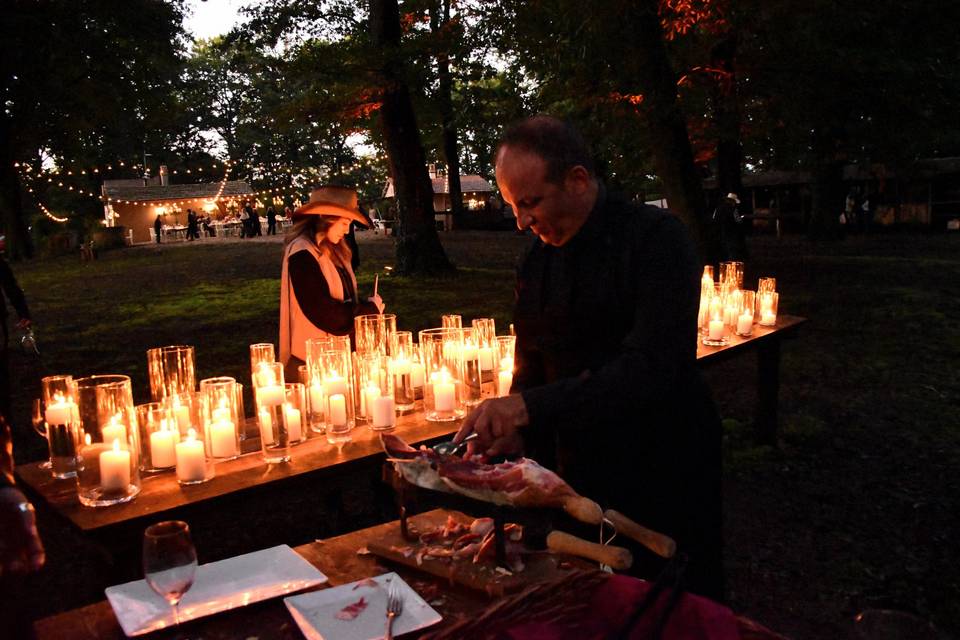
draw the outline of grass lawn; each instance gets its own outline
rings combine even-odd
[[[781,377],[781,438],[778,448],[758,446],[751,435],[756,368],[752,358],[736,359],[711,369],[707,374],[726,422],[725,533],[729,598],[734,609],[794,638],[850,638],[853,614],[867,608],[900,608],[921,614],[952,634],[960,631],[960,545],[955,544],[960,525],[960,282],[960,236],[877,235],[817,246],[797,238],[752,237],[747,282],[762,274],[777,276],[782,312],[811,318],[797,339],[784,344]],[[125,373],[133,378],[135,401],[147,400],[146,348],[181,343],[196,345],[198,378],[227,374],[248,381],[248,344],[277,339],[280,243],[273,239],[139,247],[104,253],[95,263],[82,264],[72,257],[14,266],[34,314],[42,362],[14,352],[11,363],[19,462],[41,458],[45,452],[42,440],[27,433],[29,400],[36,395],[41,374]],[[415,330],[438,325],[440,313],[495,317],[501,330],[509,323],[513,291],[513,267],[527,240],[512,233],[455,233],[442,236],[446,249],[461,269],[453,278],[423,280],[381,276],[380,292],[401,328]],[[361,234],[361,292],[370,292],[374,273],[393,261],[390,239]],[[45,577],[26,580],[27,590],[57,584],[57,555],[53,553]],[[56,550],[56,531],[42,531]]]

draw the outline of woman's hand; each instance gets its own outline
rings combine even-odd
[[[368,298],[368,301],[375,305],[378,309],[378,313],[383,313],[385,306],[379,294],[375,294],[375,295]]]

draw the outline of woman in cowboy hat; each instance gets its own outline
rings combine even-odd
[[[289,380],[297,380],[297,367],[305,362],[305,340],[330,335],[346,335],[352,332],[354,316],[382,312],[384,306],[378,294],[363,302],[359,302],[356,280],[351,264],[351,249],[342,240],[353,221],[368,227],[372,224],[359,210],[355,190],[343,187],[323,186],[312,189],[309,202],[293,211],[293,224],[285,239],[282,270],[280,313],[280,357]]]

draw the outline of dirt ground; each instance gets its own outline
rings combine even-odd
[[[784,344],[781,374],[780,437],[777,447],[759,446],[751,433],[756,369],[753,358],[739,358],[710,369],[707,374],[725,422],[725,558],[731,607],[797,640],[853,637],[853,616],[864,609],[895,608],[934,621],[947,638],[960,632],[960,545],[956,543],[960,522],[960,368],[960,235],[854,235],[838,243],[812,244],[799,237],[751,237],[746,282],[765,274],[777,276],[782,312],[810,318],[797,338]],[[136,402],[147,400],[145,349],[164,344],[196,344],[199,378],[217,374],[248,378],[247,344],[276,339],[280,242],[279,238],[136,247],[102,254],[96,262],[82,264],[72,257],[14,266],[34,313],[41,359],[13,352],[11,362],[18,462],[40,459],[45,454],[43,440],[29,432],[29,401],[37,392],[39,376],[51,373],[124,373],[133,377]],[[436,324],[442,311],[495,316],[502,328],[510,318],[513,266],[527,240],[512,233],[444,233],[444,246],[461,269],[457,277],[416,282],[385,276],[393,251],[391,239],[361,233],[362,291],[370,288],[374,272],[382,273],[379,290],[404,329],[417,329]],[[40,616],[102,598],[102,586],[84,556],[83,543],[41,507],[41,528],[50,553],[47,569],[20,584],[16,596],[29,615]],[[332,503],[317,496],[292,504],[286,516],[254,523],[278,542],[296,544],[374,522],[382,513],[373,508],[335,517],[346,503],[360,504],[378,490],[358,478],[354,498]],[[225,523],[236,514],[218,514]]]

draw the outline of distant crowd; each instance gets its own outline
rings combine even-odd
[[[216,237],[218,222],[222,231],[224,225],[234,225],[239,224],[239,237],[246,238],[263,235],[261,216],[251,202],[247,201],[239,211],[236,217],[231,216],[215,222],[209,214],[198,213],[192,209],[187,210],[186,240],[191,241],[199,239],[201,228],[207,237]],[[266,235],[277,235],[278,219],[290,219],[293,212],[288,205],[280,216],[273,205],[269,205],[264,213],[267,223]],[[160,243],[165,226],[161,215],[157,215],[154,224],[154,234],[156,243]]]

